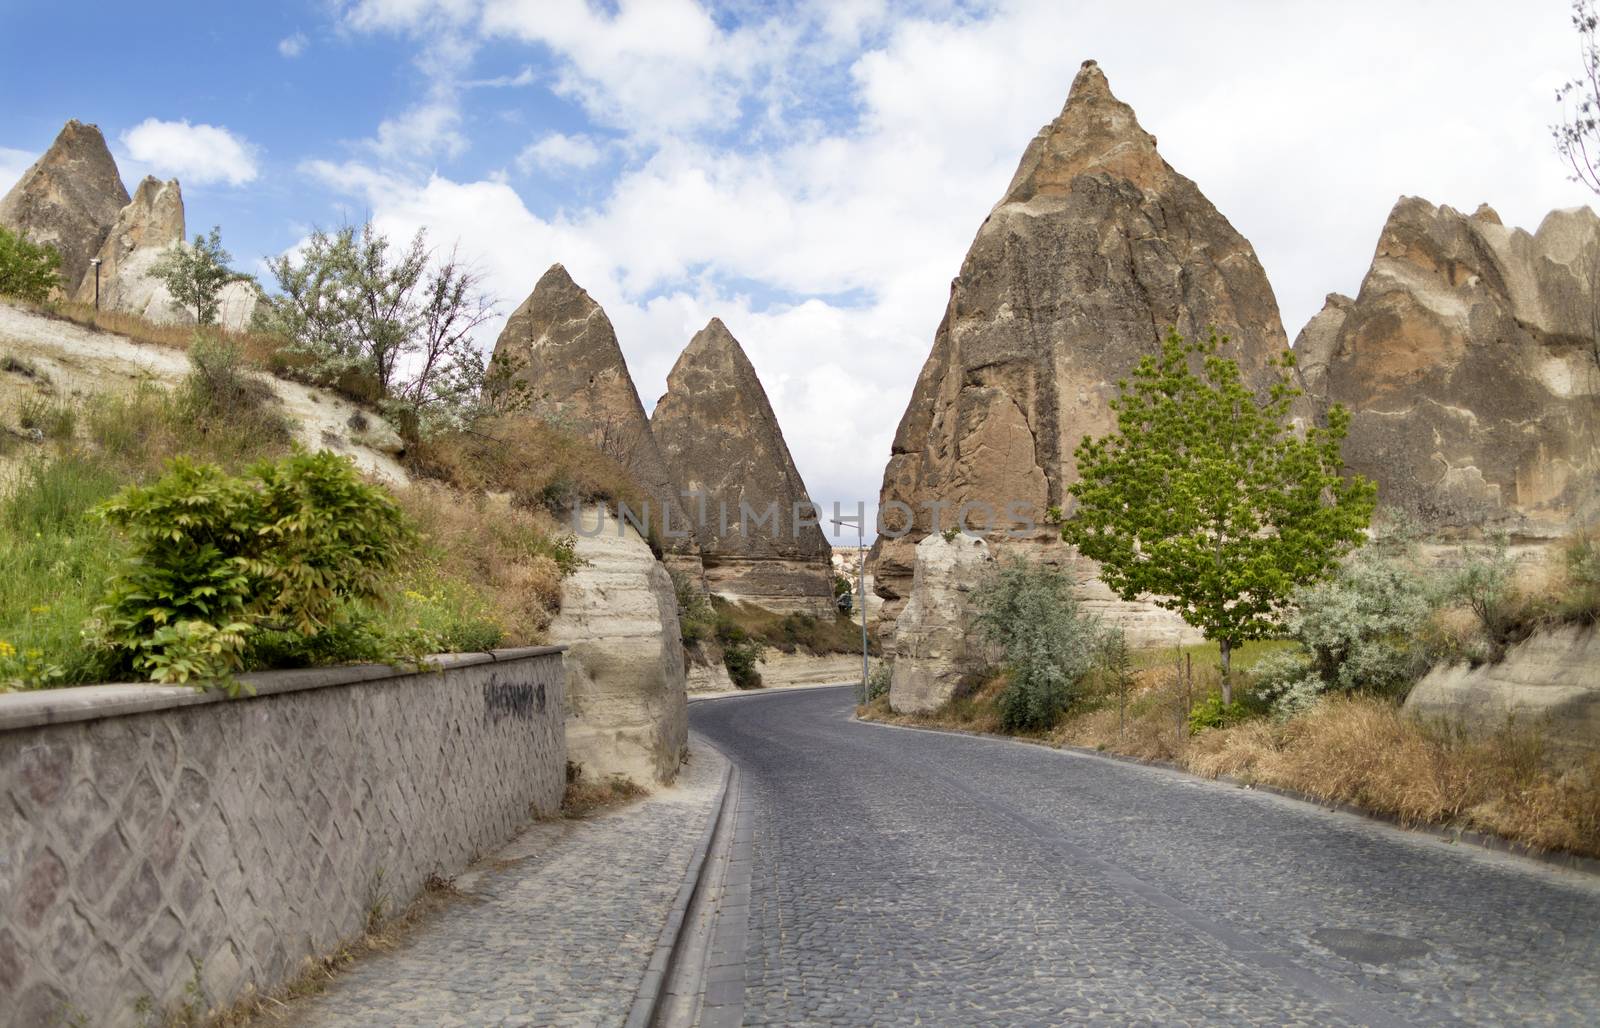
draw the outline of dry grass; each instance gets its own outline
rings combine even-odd
[[[515,507],[545,510],[560,518],[570,518],[573,503],[625,502],[635,511],[642,510],[641,494],[624,469],[592,444],[535,417],[510,415],[488,420],[470,430],[441,433],[407,447],[406,466],[415,477],[439,481],[468,492],[508,492]]]
[[[198,333],[194,325],[157,324],[131,313],[107,310],[96,311],[93,305],[66,301],[56,301],[45,304],[28,304],[13,300],[8,301],[44,316],[72,322],[88,329],[121,335],[140,343],[187,351]],[[251,362],[263,368],[277,369],[287,361],[282,353],[287,341],[281,336],[249,332],[241,333],[229,332],[212,325],[203,331],[208,337],[237,345]]]
[[[1172,765],[1208,778],[1224,776],[1299,792],[1328,802],[1350,804],[1412,824],[1430,824],[1497,835],[1530,848],[1600,857],[1600,755],[1575,758],[1547,751],[1537,725],[1511,722],[1492,734],[1471,734],[1415,720],[1389,697],[1330,696],[1304,715],[1280,724],[1261,718],[1191,736],[1179,723],[1188,703],[1200,701],[1210,684],[1197,671],[1195,687],[1188,694],[1170,668],[1157,666],[1139,672],[1120,726],[1117,706],[1100,696],[1072,712],[1040,742],[1089,748]],[[1005,681],[993,678],[973,694],[927,715],[893,714],[883,697],[858,710],[863,718],[897,723],[998,733],[997,696]]]
[[[747,636],[784,653],[802,652],[814,655],[861,652],[860,625],[841,613],[824,617],[795,613],[785,614],[775,612],[751,603],[729,601],[713,595],[711,602],[718,622],[738,628]],[[869,640],[869,652],[876,655],[879,651],[876,640]]]
[[[480,594],[504,633],[501,645],[516,646],[539,642],[560,605],[562,577],[573,564],[570,549],[564,547],[561,529],[546,511],[515,509],[502,499],[478,494],[468,494],[429,483],[417,483],[396,493],[396,498],[424,538],[417,559],[427,566],[412,569],[413,577],[449,579],[467,583]]]
[[[587,778],[580,774],[569,780],[560,809],[561,817],[574,820],[585,819],[607,810],[633,802],[648,795],[648,790],[628,778],[619,775],[596,781]]]

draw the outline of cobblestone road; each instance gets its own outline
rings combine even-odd
[[[1600,1023],[1600,885],[1594,878],[1416,834],[1260,793],[1163,771],[999,741],[865,725],[852,721],[849,690],[821,690],[700,702],[691,706],[692,725],[737,762],[754,824],[744,1005],[746,1024],[1202,1024]]]
[[[413,934],[400,949],[361,960],[319,997],[296,1009],[289,1023],[306,1026],[619,1025],[624,1022],[695,847],[704,834],[725,765],[720,756],[697,744],[678,784],[634,805],[581,822],[533,823],[521,837],[456,881],[465,894]]]

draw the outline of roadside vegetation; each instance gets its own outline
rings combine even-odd
[[[861,652],[860,625],[841,612],[826,617],[802,613],[778,613],[754,604],[728,600],[720,596],[707,596],[687,575],[674,570],[673,577],[678,606],[681,637],[686,650],[686,658],[708,664],[721,662],[738,689],[761,688],[759,665],[769,649],[787,654],[822,655]],[[876,655],[879,651],[875,641],[869,641],[869,652]]]
[[[369,225],[323,237],[324,246],[272,267],[299,290],[268,301],[251,332],[228,332],[215,325],[220,289],[238,278],[216,231],[178,249],[158,271],[198,325],[163,325],[54,298],[54,251],[12,236],[0,241],[0,292],[27,309],[189,353],[190,373],[175,388],[147,382],[120,394],[70,395],[21,355],[5,355],[0,369],[16,402],[0,413],[0,556],[9,572],[0,583],[0,691],[121,680],[214,683],[236,690],[240,671],[356,661],[412,662],[432,653],[539,642],[559,605],[561,580],[580,566],[567,520],[573,502],[638,502],[633,483],[617,463],[562,428],[521,415],[515,381],[490,376],[466,335],[493,309],[470,269],[452,255],[436,255],[418,238],[398,249]],[[314,382],[372,406],[401,432],[411,487],[397,489],[362,476],[346,458],[299,450],[266,374]]]
[[[1211,640],[1206,645],[1139,650],[1082,610],[1064,571],[1023,561],[1003,562],[973,591],[975,629],[997,663],[964,679],[949,704],[927,715],[896,714],[889,707],[887,665],[869,684],[863,717],[927,726],[1012,734],[1047,744],[1090,748],[1354,805],[1412,823],[1438,824],[1496,834],[1534,848],[1600,856],[1600,756],[1556,751],[1535,724],[1511,722],[1485,734],[1424,722],[1401,709],[1410,689],[1437,663],[1493,663],[1536,630],[1600,622],[1600,537],[1583,531],[1540,561],[1515,561],[1504,539],[1464,546],[1446,559],[1425,556],[1408,526],[1394,523],[1358,549],[1372,509],[1371,487],[1356,481],[1337,487],[1343,418],[1331,417],[1327,433],[1288,438],[1288,389],[1282,381],[1263,402],[1240,390],[1236,372],[1212,342],[1196,349],[1171,336],[1160,359],[1147,358],[1118,398],[1118,432],[1080,448],[1079,507],[1063,521],[1063,536],[1102,562],[1103,576],[1127,599],[1149,591]]]

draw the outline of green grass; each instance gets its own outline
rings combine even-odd
[[[0,564],[6,571],[0,578],[0,688],[36,688],[99,681],[110,675],[113,663],[105,652],[85,642],[83,631],[124,549],[119,537],[89,512],[122,484],[119,478],[104,465],[74,452],[52,461],[39,458],[27,464],[13,482],[7,483],[0,507]]]
[[[1154,646],[1134,650],[1132,656],[1135,669],[1146,669],[1173,665],[1176,659],[1191,658],[1196,672],[1220,670],[1220,653],[1218,645],[1212,641],[1181,646]],[[1245,643],[1232,652],[1231,663],[1234,671],[1248,671],[1257,661],[1271,653],[1295,648],[1298,644],[1291,640],[1253,640]]]
[[[780,614],[750,603],[734,602],[715,596],[710,599],[718,624],[737,627],[747,636],[784,653],[805,652],[811,654],[859,653],[861,648],[861,626],[845,615],[819,616],[798,613]],[[879,651],[874,640],[868,648],[875,656]]]

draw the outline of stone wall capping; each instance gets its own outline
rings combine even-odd
[[[84,721],[221,702],[240,702],[293,692],[431,674],[448,669],[564,652],[569,648],[565,644],[506,648],[484,652],[443,654],[427,657],[425,667],[382,664],[366,664],[257,672],[239,675],[238,680],[254,688],[254,694],[232,700],[221,690],[145,683],[110,683],[13,693],[0,695],[0,732],[47,725]]]

